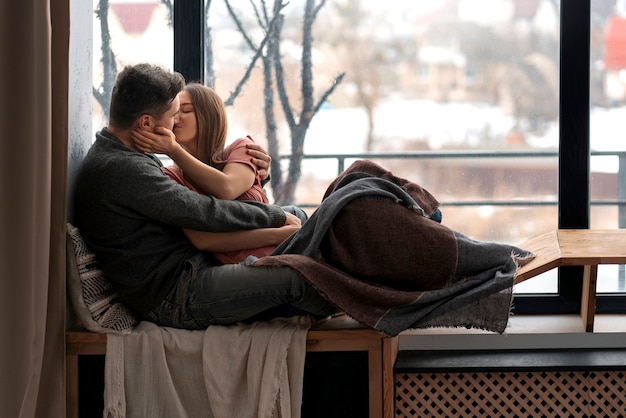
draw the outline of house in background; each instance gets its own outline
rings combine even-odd
[[[604,87],[606,96],[612,105],[624,103],[626,99],[626,17],[622,16],[616,16],[609,19],[606,29],[604,44],[605,52],[603,62],[605,76],[604,79]]]

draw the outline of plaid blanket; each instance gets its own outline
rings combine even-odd
[[[534,257],[532,253],[510,245],[476,241],[429,218],[439,206],[435,198],[419,186],[393,176],[371,162],[359,162],[331,184],[320,206],[298,232],[278,247],[272,256],[264,257],[253,262],[252,266],[287,265],[294,269],[340,310],[362,323],[389,335],[396,335],[405,329],[431,327],[458,327],[477,328],[502,333],[507,326],[512,300],[512,290],[516,269]]]

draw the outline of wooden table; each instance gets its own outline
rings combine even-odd
[[[558,229],[533,238],[517,246],[521,248],[536,253],[536,258],[518,270],[516,274],[516,283],[524,281],[557,267],[564,266],[583,266],[584,270],[581,309],[580,313],[586,332],[593,332],[596,297],[597,268],[599,264],[626,264],[626,229],[606,230],[578,229]]]

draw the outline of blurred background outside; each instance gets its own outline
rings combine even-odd
[[[374,160],[400,176],[420,183],[442,202],[443,224],[476,239],[515,244],[557,228],[559,73],[559,0],[440,0],[422,1],[390,0],[327,0],[314,23],[312,56],[314,95],[319,96],[335,82],[339,74],[346,73],[311,121],[304,144],[304,159],[293,201],[312,211],[339,170],[337,158],[320,158],[325,154],[347,155],[346,168],[354,159],[353,154],[373,153]],[[591,45],[591,229],[625,227],[618,204],[592,204],[620,200],[620,175],[626,179],[626,168],[620,169],[619,152],[626,151],[626,28],[625,1],[592,0]],[[94,15],[93,82],[96,93],[107,72],[102,60],[102,7],[108,8],[106,20],[118,72],[124,65],[147,61],[173,68],[173,34],[171,24],[171,0],[93,0]],[[225,99],[230,96],[248,67],[253,54],[222,0],[211,1],[206,26],[210,29],[213,73],[206,80]],[[248,134],[266,147],[263,73],[259,62],[231,107],[229,141]],[[286,87],[296,101],[299,94],[302,26],[304,0],[291,0],[284,10],[281,51]],[[600,266],[598,292],[625,292],[619,266]],[[262,36],[252,2],[231,2],[244,27],[259,40]],[[548,293],[557,291],[555,271],[546,273],[546,280],[529,280],[515,290],[524,293]],[[288,125],[277,111],[278,137],[281,155],[290,153]],[[93,94],[93,132],[106,125],[105,110]],[[382,154],[398,154],[393,158],[380,158]]]

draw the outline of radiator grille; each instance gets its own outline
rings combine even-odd
[[[626,417],[626,390],[625,373],[621,371],[532,371],[521,372],[414,373],[396,374],[395,417],[542,417]]]

